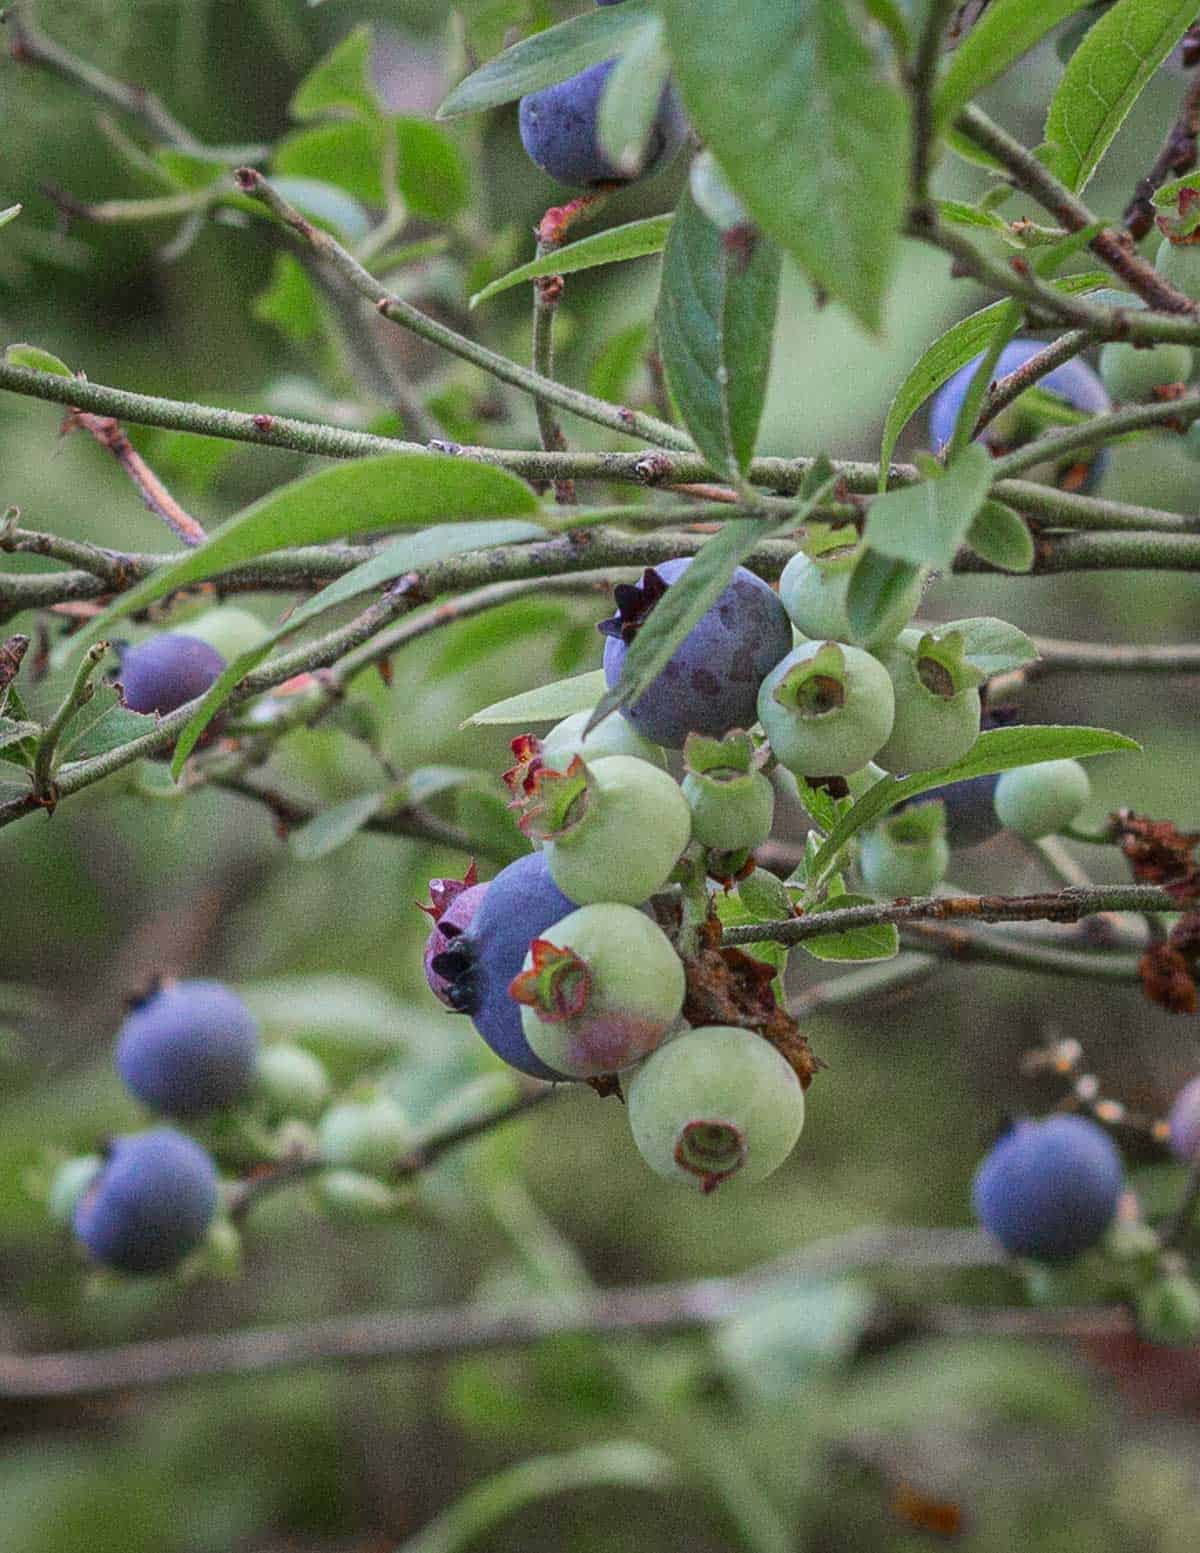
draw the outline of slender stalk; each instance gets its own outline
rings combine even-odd
[[[933,109],[933,97],[937,71],[948,28],[958,0],[929,0],[910,76],[914,126],[911,186],[913,203],[921,206],[928,198],[928,185],[932,147],[935,135],[935,117]]]
[[[1092,448],[1131,432],[1166,426],[1175,430],[1189,426],[1200,417],[1200,393],[1189,393],[1176,400],[1129,407],[1057,430],[996,459],[992,465],[996,481],[1008,479],[1044,461],[1058,461],[1071,453]]]
[[[72,685],[41,735],[34,753],[33,786],[29,801],[34,805],[53,810],[57,802],[57,793],[54,778],[56,754],[63,733],[78,711],[91,700],[95,691],[91,678],[111,646],[106,640],[94,644],[88,649],[78,667]]]
[[[998,414],[1029,388],[1053,371],[1078,355],[1092,343],[1092,337],[1087,330],[1078,329],[1066,332],[1050,343],[1015,370],[997,381],[986,396],[975,426],[975,435],[979,435],[995,418]]]
[[[1002,937],[998,934],[971,933],[959,928],[912,922],[902,928],[903,935],[911,948],[959,963],[987,964],[1054,976],[1135,984],[1140,981],[1137,956],[1064,949]]]
[[[1164,182],[1187,173],[1197,164],[1197,138],[1200,133],[1200,73],[1192,71],[1179,115],[1169,132],[1159,153],[1148,172],[1137,183],[1133,195],[1122,216],[1122,222],[1134,241],[1139,241],[1150,232],[1154,218],[1153,195]]]

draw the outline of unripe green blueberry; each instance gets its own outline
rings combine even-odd
[[[257,1067],[257,1087],[271,1119],[277,1121],[290,1117],[314,1119],[321,1114],[329,1098],[330,1087],[325,1068],[317,1058],[302,1048],[287,1044],[279,1044],[264,1048],[259,1055]]]
[[[946,839],[943,806],[937,803],[922,805],[891,816],[861,837],[859,852],[859,867],[865,884],[873,895],[889,899],[930,894],[945,876],[949,868],[950,850]]]
[[[222,605],[207,610],[191,619],[186,624],[187,633],[207,643],[223,657],[227,664],[244,653],[260,646],[269,634],[268,627],[248,610],[234,605]]]
[[[1117,402],[1144,402],[1161,396],[1158,391],[1187,381],[1191,374],[1193,357],[1191,348],[1181,344],[1162,343],[1146,348],[1139,348],[1129,343],[1113,341],[1105,344],[1100,352],[1099,369],[1104,386]]]
[[[773,751],[781,764],[800,776],[848,775],[872,761],[891,733],[895,706],[892,682],[883,666],[867,652],[850,645],[814,641],[800,645],[778,663],[764,681],[758,697],[758,714]]]
[[[1028,840],[1036,840],[1058,832],[1074,821],[1087,802],[1090,792],[1090,780],[1079,761],[1064,759],[1009,770],[1001,774],[996,785],[994,804],[997,816],[1004,827]]]
[[[686,987],[683,964],[667,936],[650,918],[630,905],[607,903],[586,906],[562,919],[543,937],[533,941],[521,972],[509,990],[521,1005],[522,1027],[531,1050],[550,1067],[571,1077],[587,1078],[623,1071],[658,1047],[681,1013]]]
[[[684,748],[686,773],[681,790],[692,811],[692,837],[706,848],[724,852],[750,851],[769,837],[773,822],[775,794],[770,782],[756,766],[754,744],[749,735],[737,729],[720,741],[690,734]]]
[[[757,1033],[733,1026],[704,1026],[681,1034],[658,1049],[633,1074],[626,1085],[627,1111],[635,1143],[648,1165],[660,1175],[708,1194],[729,1180],[748,1185],[766,1178],[786,1160],[802,1130],[805,1110],[803,1090],[794,1070],[773,1046]]]
[[[387,1218],[396,1212],[401,1200],[395,1191],[373,1176],[349,1169],[322,1171],[314,1181],[314,1194],[321,1210],[331,1221],[348,1224],[363,1224]]]
[[[378,1093],[368,1098],[344,1101],[329,1109],[322,1118],[317,1132],[322,1158],[331,1165],[374,1175],[387,1175],[413,1150],[415,1139],[409,1120],[402,1109],[387,1095]]]
[[[639,758],[665,770],[668,764],[665,751],[640,734],[626,718],[616,715],[605,718],[585,739],[584,732],[592,713],[580,712],[567,717],[554,726],[541,742],[540,756],[544,764],[554,769],[564,769],[575,755],[580,755],[589,763],[609,755],[624,755]]]
[[[668,773],[634,756],[607,756],[587,765],[577,756],[565,772],[542,769],[526,792],[523,830],[541,841],[552,879],[569,899],[580,905],[607,902],[638,905],[663,888],[691,836],[691,812],[679,787]]]
[[[1155,261],[1155,268],[1171,285],[1196,301],[1200,301],[1200,244],[1192,242],[1176,243],[1165,237],[1159,247]]]
[[[87,1155],[69,1159],[60,1164],[51,1179],[46,1200],[49,1215],[56,1224],[68,1226],[72,1221],[76,1204],[90,1186],[104,1163],[99,1155]]]
[[[893,601],[867,638],[860,638],[853,630],[847,608],[847,597],[851,576],[862,547],[858,544],[824,552],[815,559],[801,551],[791,558],[780,577],[779,597],[794,625],[806,638],[834,640],[875,649],[893,640],[913,616],[919,604],[924,580],[922,574],[915,577]]]
[[[902,631],[894,643],[878,655],[892,682],[895,699],[895,714],[891,733],[874,760],[885,770],[896,774],[939,769],[953,764],[968,753],[979,734],[981,715],[979,685],[985,677],[963,658],[963,638],[953,631],[941,638],[910,628]]]

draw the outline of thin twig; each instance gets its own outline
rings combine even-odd
[[[101,417],[81,410],[70,410],[63,425],[66,430],[76,425],[87,431],[101,446],[110,452],[138,490],[147,509],[162,519],[182,542],[192,547],[202,544],[207,537],[205,530],[175,499],[165,485],[133,447],[121,424],[112,417]]]
[[[1004,409],[1029,388],[1053,371],[1078,355],[1092,343],[1092,337],[1086,330],[1072,330],[1061,335],[1014,370],[995,382],[986,396],[977,419],[973,435],[978,436],[995,418]]]
[[[1137,183],[1133,195],[1122,216],[1122,222],[1134,241],[1139,241],[1149,233],[1154,221],[1153,195],[1164,182],[1187,173],[1197,164],[1197,138],[1200,133],[1200,73],[1193,71],[1187,87],[1180,113],[1150,169]]]
[[[1091,980],[1136,983],[1140,981],[1137,956],[1073,950],[1023,942],[996,934],[973,933],[960,928],[917,922],[904,925],[902,933],[911,948],[961,963],[986,964],[1043,974]]]
[[[911,184],[913,204],[922,206],[927,199],[931,155],[936,127],[933,100],[938,66],[946,40],[946,34],[957,0],[932,0],[927,8],[910,77],[910,83],[913,102],[913,154]]]
[[[95,691],[92,678],[99,664],[109,650],[110,643],[103,641],[93,644],[82,659],[70,688],[39,738],[34,757],[30,802],[52,812],[58,800],[54,779],[56,754],[62,734],[77,712],[90,701]]]

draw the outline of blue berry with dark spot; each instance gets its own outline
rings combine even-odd
[[[1120,1155],[1109,1137],[1096,1123],[1076,1115],[1053,1115],[1043,1121],[1020,1121],[994,1147],[977,1170],[972,1201],[979,1220],[1011,1253],[1049,1262],[1071,1260],[1100,1241],[1114,1216],[1124,1180]]]
[[[686,122],[677,95],[670,83],[663,89],[641,166],[633,174],[611,163],[601,148],[598,132],[598,116],[605,85],[616,63],[615,58],[593,66],[568,79],[522,98],[519,107],[519,131],[525,151],[541,169],[565,186],[584,188],[627,183],[652,175],[676,154],[686,136]]]
[[[509,986],[522,970],[533,939],[543,937],[557,922],[578,908],[553,882],[544,853],[536,852],[520,858],[502,870],[491,882],[466,931],[459,934],[446,950],[432,957],[431,970],[446,983],[446,1001],[458,1011],[468,1013],[486,1044],[507,1063],[528,1075],[548,1081],[564,1078],[537,1057],[527,1043],[522,1026],[521,1006],[511,995]]]
[[[656,679],[623,714],[641,734],[655,743],[681,749],[690,732],[721,738],[733,728],[749,729],[758,719],[757,696],[764,678],[792,648],[792,626],[778,597],[766,583],[743,567],[738,567],[728,587],[687,635]],[[646,569],[640,583],[615,588],[617,612],[598,627],[606,637],[603,663],[607,685],[612,688],[619,679],[629,646],[666,590],[688,569],[692,557],[672,559]]]
[[[249,1093],[254,1082],[258,1052],[258,1029],[246,1005],[227,987],[215,981],[193,980],[165,984],[131,1010],[120,1031],[116,1053],[116,1068],[127,1087],[144,1105],[161,1114],[180,1117],[202,1115],[235,1104]]]
[[[1035,391],[1061,399],[1072,410],[1101,415],[1111,409],[1111,396],[1096,372],[1084,361],[1076,357],[1042,377],[1035,386]],[[1042,431],[1053,429],[1053,418],[1042,415],[1024,394],[994,418],[979,439],[998,454],[1028,442]],[[944,384],[932,402],[929,425],[933,450],[939,453],[949,441],[967,389],[982,356],[977,356]],[[1080,492],[1094,491],[1109,461],[1107,448],[1092,456],[1080,455],[1061,468],[1031,471],[1024,478],[1049,477],[1062,488]],[[992,374],[993,382],[1018,369],[1045,347],[1034,339],[1016,339],[1003,349]]]
[[[75,1234],[92,1257],[103,1265],[130,1274],[163,1273],[176,1266],[203,1242],[219,1204],[216,1168],[206,1151],[190,1138],[168,1127],[116,1140],[99,1173],[77,1203],[74,1215]]]

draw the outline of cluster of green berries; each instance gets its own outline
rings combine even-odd
[[[224,1265],[237,1238],[226,1212],[234,1187],[223,1187],[216,1160],[223,1155],[258,1166],[264,1161],[303,1163],[311,1174],[314,1198],[328,1217],[349,1220],[371,1219],[396,1210],[403,1201],[387,1179],[415,1149],[418,1136],[403,1109],[385,1092],[364,1084],[335,1100],[325,1067],[314,1054],[295,1044],[262,1042],[254,1017],[238,994],[217,981],[163,981],[131,1006],[117,1037],[113,1061],[126,1089],[157,1119],[153,1128],[112,1139],[100,1153],[66,1160],[48,1185],[48,1207],[56,1221],[71,1225],[82,1248],[96,1264],[124,1274],[164,1274],[205,1248],[214,1266]]]

